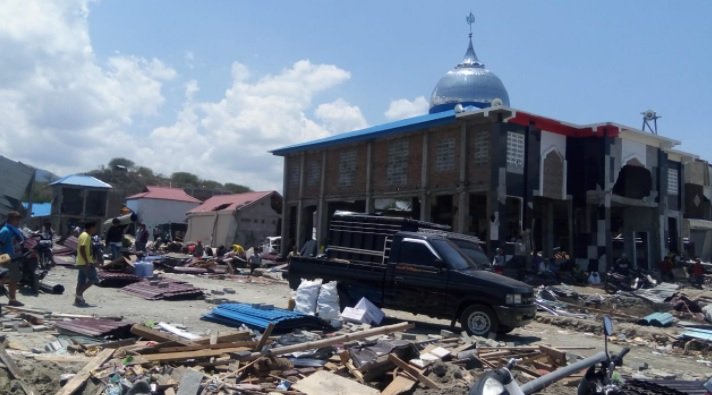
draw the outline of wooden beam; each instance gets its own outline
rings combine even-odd
[[[91,375],[93,371],[101,366],[105,362],[112,357],[115,351],[114,349],[105,349],[100,352],[90,361],[57,392],[56,395],[72,395],[83,386],[86,381]]]
[[[334,344],[341,343],[394,332],[399,331],[403,331],[414,327],[414,324],[406,322],[397,324],[374,328],[362,331],[342,335],[315,341],[307,342],[270,349],[265,351],[264,355],[268,356],[274,356],[293,353],[294,352],[326,347]],[[249,357],[253,359],[263,356],[261,352],[255,352]]]
[[[157,362],[176,361],[190,359],[208,358],[225,354],[232,353],[242,352],[251,350],[251,348],[245,347],[232,347],[234,348],[212,349],[205,349],[192,351],[180,352],[145,354],[136,357],[135,362],[141,364],[151,362]]]
[[[167,333],[150,328],[139,324],[136,324],[131,327],[131,333],[137,336],[150,340],[161,342],[172,341],[181,344],[185,346],[196,346],[198,345],[194,342],[173,334]]]
[[[235,342],[225,343],[220,343],[208,345],[183,346],[169,347],[162,347],[157,350],[161,353],[172,352],[183,352],[199,350],[210,349],[221,349],[239,347],[247,347],[254,348],[257,342],[253,341],[239,341]]]
[[[394,354],[389,354],[387,359],[400,368],[412,375],[428,387],[432,389],[440,389],[440,386],[426,376],[418,369],[402,360]]]
[[[396,375],[392,381],[381,393],[381,395],[398,395],[410,391],[416,383],[416,381],[404,375]]]
[[[259,352],[264,346],[269,338],[275,326],[274,322],[270,322],[263,333],[259,341],[255,347],[254,351],[255,351]]]

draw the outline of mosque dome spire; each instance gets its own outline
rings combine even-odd
[[[465,106],[474,106],[480,108],[491,107],[493,99],[500,99],[505,106],[509,106],[509,99],[507,91],[500,79],[493,73],[486,68],[476,55],[472,41],[472,26],[475,20],[474,14],[470,13],[465,20],[470,25],[469,44],[463,60],[440,79],[432,93],[430,104],[430,113],[452,109],[458,104]]]

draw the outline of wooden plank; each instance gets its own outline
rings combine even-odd
[[[399,331],[403,331],[414,327],[414,324],[406,322],[402,323],[369,329],[315,341],[306,342],[297,344],[274,348],[265,351],[264,354],[257,352],[253,353],[250,358],[255,359],[264,355],[269,356],[274,356],[294,353],[294,352],[327,347],[338,343],[342,343],[365,338]]]
[[[88,363],[59,390],[55,395],[73,395],[79,388],[83,386],[85,382],[91,375],[92,371],[100,367],[105,362],[110,359],[115,351],[114,349],[105,349],[100,352]]]
[[[381,393],[381,395],[398,395],[410,391],[416,383],[416,381],[410,378],[403,375],[397,375],[393,380]]]
[[[178,388],[177,395],[197,395],[203,378],[203,374],[193,369],[187,369],[181,380],[180,384]]]
[[[15,363],[13,359],[9,356],[5,350],[4,346],[0,346],[0,358],[7,368],[11,375],[13,377],[19,382],[26,395],[40,395],[34,389],[34,388],[25,382],[23,378],[22,372]]]
[[[549,356],[552,363],[556,366],[565,366],[567,361],[566,354],[565,352],[556,348],[543,345],[538,346],[542,352]]]
[[[221,349],[239,347],[246,347],[255,348],[256,342],[254,341],[236,341],[238,342],[224,343],[220,343],[208,345],[183,346],[169,347],[163,347],[158,349],[158,352],[162,353],[169,352],[183,352],[199,350],[210,349]]]
[[[275,326],[275,324],[271,322],[270,322],[263,333],[259,341],[255,347],[254,351],[255,351],[259,352],[264,346],[269,338]]]
[[[150,340],[161,342],[172,341],[181,344],[185,346],[197,346],[197,344],[192,341],[186,339],[182,337],[172,334],[159,331],[142,325],[137,324],[132,326],[131,333],[137,336]]]
[[[407,372],[413,376],[418,378],[418,380],[427,386],[432,389],[440,389],[440,386],[426,376],[418,369],[402,360],[394,354],[389,354],[387,359],[400,368]]]
[[[346,378],[339,376],[324,370],[320,370],[301,380],[294,384],[293,388],[298,390],[308,395],[325,395],[329,394],[350,395],[380,395],[379,391],[375,389]]]
[[[229,332],[220,333],[217,337],[217,343],[224,343],[248,339],[252,338],[252,333],[249,331],[227,331]],[[193,340],[193,343],[197,344],[201,344],[208,345],[212,336],[204,336]],[[179,343],[171,341],[162,343],[158,346],[162,347],[177,346],[180,344]]]
[[[181,352],[146,354],[135,357],[135,363],[159,362],[174,361],[189,359],[207,358],[232,353],[247,351],[251,350],[251,348],[245,347],[232,347],[234,348],[214,349],[216,350],[209,349]]]

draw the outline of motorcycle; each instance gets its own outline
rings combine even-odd
[[[606,279],[604,284],[604,288],[607,292],[612,293],[619,291],[634,291],[640,289],[657,287],[657,281],[649,274],[642,270],[633,270],[627,275],[611,271],[606,274]]]
[[[583,369],[588,368],[586,375],[579,384],[577,391],[578,395],[610,395],[623,394],[621,387],[622,383],[614,372],[615,366],[621,366],[625,355],[629,352],[630,348],[625,348],[617,355],[611,356],[608,352],[608,336],[613,335],[613,326],[610,317],[604,315],[603,324],[605,350],[589,357],[530,381],[520,386],[511,374],[511,370],[516,366],[517,360],[513,359],[509,360],[506,366],[495,370],[486,372],[471,388],[467,395],[526,395],[535,393],[560,380]],[[600,364],[600,368],[596,369],[596,364]]]
[[[40,236],[35,233],[25,238],[22,244],[22,254],[19,256],[23,259],[21,267],[22,275],[21,279],[18,284],[21,287],[25,286],[30,288],[33,293],[37,294],[40,289],[40,282],[47,274],[49,270],[49,265],[43,267],[40,263],[41,249],[43,248],[40,240]]]

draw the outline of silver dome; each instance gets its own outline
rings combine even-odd
[[[493,73],[487,69],[483,63],[479,61],[473,48],[471,35],[469,45],[464,58],[455,68],[449,71],[440,79],[432,93],[429,112],[433,113],[451,109],[457,104],[482,108],[489,107],[495,98],[500,98],[505,106],[509,106],[509,99],[508,94],[501,80]]]

